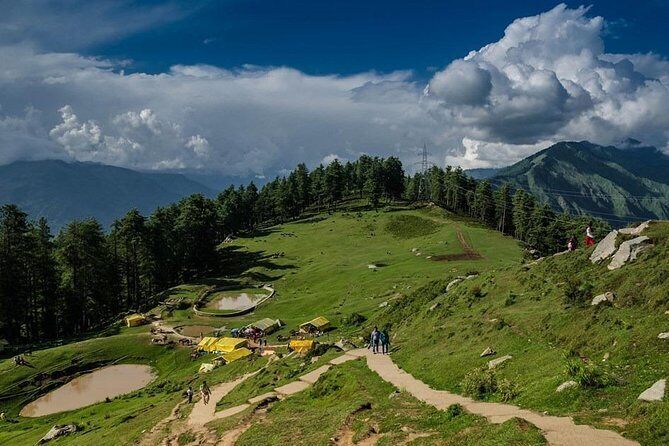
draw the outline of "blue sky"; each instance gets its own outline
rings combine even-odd
[[[669,1],[598,1],[587,7],[575,2],[515,1],[285,1],[65,0],[0,0],[0,164],[22,159],[59,158],[154,170],[202,170],[230,176],[274,176],[304,161],[311,167],[335,159],[352,160],[363,154],[400,157],[408,166],[413,166],[424,143],[429,147],[433,163],[468,168],[506,166],[561,140],[583,140],[614,145],[630,137],[669,152],[669,36],[665,25],[669,20]]]
[[[101,54],[134,60],[133,69],[155,72],[163,71],[173,64],[193,64],[202,63],[231,67],[247,64],[294,67],[310,74],[349,74],[371,70],[385,71],[415,70],[419,76],[428,76],[431,70],[444,67],[451,61],[500,38],[506,26],[518,17],[531,16],[550,9],[559,2],[540,0],[498,1],[482,0],[454,1],[420,0],[415,1],[341,0],[335,2],[307,0],[231,0],[213,2],[185,14],[179,19],[112,42],[94,45],[86,50],[89,55]],[[669,55],[669,41],[666,34],[666,25],[669,21],[669,1],[650,1],[608,0],[588,3],[592,5],[591,14],[605,16],[609,22],[604,40],[609,51],[623,53],[652,52]],[[577,7],[585,3],[567,1],[568,6]]]

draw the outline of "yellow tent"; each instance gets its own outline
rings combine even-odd
[[[309,351],[314,347],[315,343],[313,340],[291,340],[289,344],[289,348],[299,354],[305,353]]]
[[[300,330],[305,332],[324,331],[331,327],[330,321],[324,317],[320,316],[310,321],[300,325]]]
[[[140,314],[135,314],[125,317],[125,322],[128,327],[133,327],[142,325],[146,323],[146,320],[144,316]]]
[[[221,361],[225,363],[229,363],[248,356],[253,354],[252,351],[244,347],[233,350],[233,351],[223,354],[216,359],[217,361]]]
[[[248,339],[238,338],[221,337],[213,344],[211,346],[210,352],[229,353],[237,349],[248,346]]]
[[[214,337],[205,337],[198,343],[197,347],[197,351],[198,350],[209,352],[212,351],[211,348],[217,341],[218,339]]]

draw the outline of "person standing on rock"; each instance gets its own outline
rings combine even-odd
[[[590,222],[587,227],[586,230],[585,243],[586,247],[589,247],[594,245],[595,244],[595,240],[594,233],[592,227],[592,222]]]
[[[377,327],[375,326],[371,334],[370,340],[370,344],[372,348],[373,353],[376,354],[378,351],[380,337],[380,333]]]

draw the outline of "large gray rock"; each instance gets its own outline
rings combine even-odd
[[[57,425],[53,426],[46,435],[39,440],[38,444],[43,444],[53,440],[57,438],[77,431],[77,426],[73,424],[68,425],[60,425],[62,426]]]
[[[621,244],[612,259],[610,264],[608,266],[608,270],[613,270],[617,269],[621,267],[630,260],[633,250],[638,250],[641,245],[648,244],[650,239],[646,236],[640,236],[630,240],[626,241]]]
[[[661,401],[664,396],[666,384],[666,379],[661,379],[656,382],[650,387],[640,394],[638,398],[639,400],[648,401]]]
[[[658,339],[669,340],[669,332],[663,332],[658,335]]]
[[[596,296],[595,296],[591,302],[592,307],[593,306],[598,305],[605,302],[609,302],[612,303],[615,298],[615,294],[611,292],[607,292]]]
[[[611,256],[615,252],[616,248],[616,241],[618,233],[618,230],[613,230],[596,245],[595,249],[591,255],[590,259],[592,263],[596,263],[601,261]]]
[[[488,369],[492,369],[505,362],[513,358],[512,357],[511,355],[506,355],[499,358],[494,359],[488,362]]]
[[[649,220],[642,223],[638,226],[634,228],[624,228],[619,230],[620,234],[633,235],[638,235],[642,233],[650,224],[651,220]]]
[[[571,380],[570,380],[561,384],[556,388],[556,392],[560,393],[561,392],[570,388],[573,388],[578,386],[578,382]]]

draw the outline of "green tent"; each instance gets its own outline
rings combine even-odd
[[[249,325],[250,327],[258,329],[262,331],[266,334],[269,334],[277,330],[281,327],[281,323],[278,319],[276,320],[268,318],[264,318]]]

